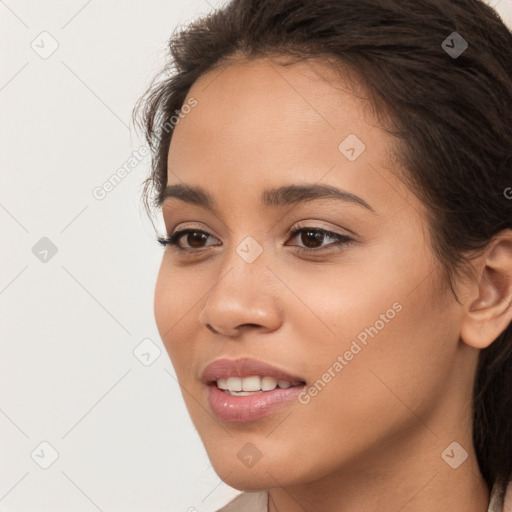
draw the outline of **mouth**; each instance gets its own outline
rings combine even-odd
[[[228,422],[244,422],[255,421],[276,411],[282,406],[296,399],[307,383],[304,379],[268,364],[252,359],[245,358],[237,360],[221,359],[217,360],[207,366],[204,371],[201,378],[207,393],[207,400],[211,410],[218,419]]]

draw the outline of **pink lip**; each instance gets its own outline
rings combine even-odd
[[[247,422],[259,419],[270,414],[276,409],[286,403],[295,400],[297,396],[303,389],[303,385],[291,387],[286,389],[275,388],[273,391],[263,391],[247,396],[235,396],[229,395],[214,384],[207,385],[208,399],[210,407],[214,414],[220,419],[229,422]]]
[[[298,394],[302,391],[305,384],[304,380],[263,362],[247,358],[243,358],[238,360],[220,359],[208,365],[203,372],[201,380],[206,386],[207,397],[211,410],[219,419],[229,422],[246,422],[256,420],[268,415],[281,406],[296,399]],[[292,387],[284,389],[277,387],[271,391],[263,391],[246,396],[238,396],[230,395],[217,387],[216,381],[222,378],[255,376],[272,376],[277,380],[285,380],[292,383]]]

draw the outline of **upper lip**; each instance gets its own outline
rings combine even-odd
[[[284,380],[292,383],[305,383],[304,379],[298,376],[292,375],[278,368],[263,362],[249,358],[232,359],[222,358],[214,361],[206,366],[201,376],[201,381],[206,384],[211,384],[221,379],[226,379],[230,377],[239,377],[262,376],[260,377],[268,376],[273,377],[277,380]]]

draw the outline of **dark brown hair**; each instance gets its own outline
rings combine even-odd
[[[371,93],[376,110],[387,114],[393,123],[388,129],[396,136],[400,161],[407,171],[405,178],[409,186],[422,200],[431,214],[430,231],[433,248],[450,282],[470,254],[483,248],[501,230],[512,229],[512,48],[512,35],[494,10],[479,0],[232,0],[221,8],[185,27],[176,29],[169,42],[170,58],[163,72],[166,76],[161,81],[154,80],[134,109],[134,121],[143,129],[152,153],[152,173],[145,182],[143,195],[146,207],[160,206],[167,179],[167,158],[173,126],[169,121],[182,108],[190,88],[199,77],[237,56],[248,59],[277,53],[298,60],[306,58],[328,58],[332,65],[348,66]],[[488,348],[480,351],[473,401],[473,438],[480,470],[488,485],[508,482],[512,475],[512,323]],[[469,45],[461,55],[449,54],[448,49],[463,40],[452,41],[454,31]]]

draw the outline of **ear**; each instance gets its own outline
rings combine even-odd
[[[469,346],[480,349],[486,348],[508,327],[512,320],[512,230],[506,229],[497,234],[487,246],[481,255],[472,262],[476,273],[467,288],[466,298],[461,327],[461,339]]]

